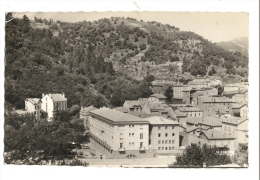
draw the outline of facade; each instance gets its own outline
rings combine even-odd
[[[150,102],[160,102],[164,103],[167,98],[167,97],[162,94],[154,94],[152,95],[148,98]]]
[[[239,143],[248,143],[248,119],[241,118],[232,116],[232,117],[223,118],[222,123],[222,132],[225,134],[234,136],[236,138],[235,143],[235,147],[237,151]]]
[[[187,85],[173,85],[173,99],[183,99],[183,90],[186,91],[186,90],[190,90],[190,87]]]
[[[89,112],[96,109],[95,107],[91,106],[88,107],[82,106],[80,112],[79,111],[80,119],[88,120],[89,114]]]
[[[245,104],[234,104],[232,108],[233,114],[234,115],[236,114],[240,116],[238,117],[247,118],[248,118],[248,106]]]
[[[224,88],[224,94],[226,92],[239,91],[240,87],[239,89],[239,86],[227,85],[225,85]]]
[[[179,146],[179,134],[180,128],[178,123],[174,121],[163,118],[163,117],[162,117],[155,116],[143,119],[150,122],[150,126],[149,130],[150,134],[149,141],[150,141],[150,145],[155,149],[157,153],[174,153],[177,148],[178,150]]]
[[[42,98],[41,100],[42,102],[41,109],[47,113],[48,115],[48,120],[52,120],[50,119],[53,118],[55,112],[59,111],[60,110],[66,110],[67,108],[67,98],[65,98],[65,94],[64,93],[60,94],[54,94],[48,93],[50,94],[42,94]]]
[[[228,151],[235,151],[235,140],[236,138],[234,136],[225,134],[222,132],[217,130],[211,129],[209,129],[201,132],[200,137],[202,139],[208,140],[210,145],[216,145],[218,147],[226,147],[230,150]]]
[[[149,150],[149,121],[147,121],[135,116],[106,108],[101,108],[90,112],[89,122],[90,124],[90,139],[92,144],[96,147],[108,157],[113,158],[141,158],[150,157]]]
[[[202,110],[197,107],[189,106],[185,106],[187,107],[177,107],[177,110],[175,110],[181,113],[186,114],[187,118],[194,117],[203,117],[203,110]]]
[[[141,102],[139,101],[134,100],[132,101],[125,101],[123,105],[123,107],[127,109],[129,112],[136,111],[142,111],[142,109]]]
[[[40,113],[42,101],[38,98],[26,98],[25,101],[25,110],[29,113],[33,113],[38,121],[40,118]]]

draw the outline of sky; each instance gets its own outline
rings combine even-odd
[[[217,12],[219,13],[211,12],[167,12],[163,11],[155,12],[148,11],[144,12],[133,11],[131,12],[45,12],[27,12],[15,13],[15,16],[22,17],[25,13],[30,19],[34,19],[34,17],[50,19],[51,18],[56,21],[57,20],[68,22],[89,21],[97,20],[102,18],[117,17],[130,17],[147,22],[148,21],[156,21],[165,24],[169,24],[178,27],[183,31],[191,31],[196,33],[213,42],[228,41],[236,38],[243,37],[248,37],[248,27],[249,23],[248,18],[248,14],[241,12]]]

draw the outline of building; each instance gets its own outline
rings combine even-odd
[[[186,91],[188,90],[189,92],[190,88],[188,85],[173,85],[173,99],[177,99],[182,100],[183,98],[183,90]]]
[[[248,143],[248,119],[237,117],[232,116],[230,117],[223,118],[222,123],[222,132],[225,134],[234,136],[236,138],[235,143],[236,150],[238,149],[239,143]]]
[[[235,140],[236,138],[234,136],[225,134],[221,131],[216,130],[212,129],[208,129],[210,130],[205,130],[201,132],[200,137],[202,139],[208,140],[210,145],[214,146],[215,144],[217,147],[224,148],[228,148],[230,152],[231,151],[235,151]]]
[[[186,106],[184,107],[177,107],[177,110],[176,111],[181,113],[186,114],[187,118],[194,117],[203,117],[203,110],[199,109],[198,107],[190,106]]]
[[[175,150],[179,148],[179,134],[180,128],[178,123],[174,121],[163,118],[164,117],[152,116],[154,117],[150,117],[143,119],[150,122],[150,126],[149,130],[150,134],[149,139],[150,145],[155,149],[157,153],[172,153],[176,152]]]
[[[132,101],[128,100],[130,101],[125,101],[123,105],[123,107],[127,109],[129,113],[130,110],[130,112],[135,111],[142,111],[142,109],[141,102],[136,100],[130,100]]]
[[[239,86],[233,85],[225,85],[224,88],[224,92],[223,93],[235,91],[239,91],[240,90]]]
[[[148,98],[149,103],[150,102],[160,102],[164,103],[167,98],[167,97],[162,94],[154,94],[152,95]]]
[[[38,121],[40,118],[41,113],[40,115],[40,113],[42,101],[38,98],[26,98],[25,101],[25,110],[29,113],[33,113],[35,116]]]
[[[48,93],[50,94],[42,94],[42,97],[41,102],[42,100],[41,109],[44,111],[48,114],[48,120],[51,120],[53,117],[55,112],[56,112],[60,110],[66,110],[67,108],[67,98],[65,98],[65,94],[64,93],[60,94],[54,94]]]
[[[248,106],[245,104],[237,104],[237,103],[233,105],[232,108],[233,113],[234,117],[235,115],[239,117],[246,118],[248,118]]]
[[[187,118],[186,123],[186,125],[188,128],[193,127],[199,127],[205,130],[208,129],[213,129],[221,131],[222,127],[222,124],[221,119],[212,117],[207,117],[203,118],[199,117],[194,117],[190,118]]]
[[[248,90],[241,90],[237,91],[233,91],[226,93],[224,93],[224,97],[225,96],[231,100],[238,103],[242,104],[243,103],[248,104]]]
[[[141,158],[150,157],[149,150],[149,121],[140,118],[129,114],[124,113],[114,110],[106,108],[101,108],[90,112],[90,116],[89,120],[90,126],[90,140],[93,145],[98,149],[105,154],[106,157],[115,158]]]
[[[89,112],[96,109],[94,106],[84,107],[86,106],[81,106],[81,109],[79,113],[80,117],[80,119],[88,120],[89,114]]]
[[[221,106],[227,108],[229,111],[230,113],[232,110],[232,104],[236,102],[234,102],[232,101],[223,96],[200,96],[196,98],[195,103],[199,108],[203,110],[207,110],[208,108],[212,108],[216,110]]]

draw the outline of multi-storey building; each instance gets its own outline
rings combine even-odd
[[[162,94],[155,94],[151,95],[148,99],[148,101],[153,102],[160,102],[164,103],[167,98],[167,97]]]
[[[51,120],[53,117],[55,112],[59,111],[60,110],[66,110],[67,108],[67,98],[65,98],[65,94],[64,93],[60,94],[54,94],[48,93],[50,94],[42,94],[42,98],[41,100],[42,102],[41,109],[47,113],[48,115],[48,120]]]
[[[202,110],[197,107],[191,106],[187,106],[185,107],[177,107],[177,110],[176,111],[184,114],[188,117],[186,118],[195,117],[203,117],[203,110]]]
[[[183,99],[183,89],[185,91],[190,90],[190,87],[187,85],[173,85],[173,99]]]
[[[38,121],[40,118],[40,113],[42,101],[40,99],[36,98],[26,98],[25,101],[25,110],[29,113],[33,113]]]
[[[89,122],[90,124],[90,137],[91,143],[108,157],[115,158],[135,158],[150,157],[149,151],[149,121],[140,118],[129,114],[106,108],[101,108],[90,112]]]
[[[248,119],[238,117],[230,116],[232,117],[227,117],[222,119],[222,131],[224,134],[233,136],[236,138],[235,143],[235,147],[237,151],[239,144],[240,143],[248,143]]]
[[[150,144],[156,151],[158,153],[172,153],[177,149],[179,148],[179,134],[180,128],[179,126],[180,124],[174,121],[163,118],[164,117],[152,116],[154,117],[150,117],[143,119],[150,122],[150,126],[149,130],[150,134],[150,139],[149,137]]]

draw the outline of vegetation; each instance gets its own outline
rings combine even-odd
[[[187,147],[182,155],[177,156],[176,158],[176,162],[172,164],[171,164],[168,166],[172,168],[175,167],[203,167],[203,163],[207,164],[205,165],[208,166],[213,166],[217,165],[228,164],[232,163],[231,158],[227,155],[218,155],[216,152],[220,150],[215,146],[209,146],[205,144],[201,147],[196,144],[192,144],[192,145]]]

